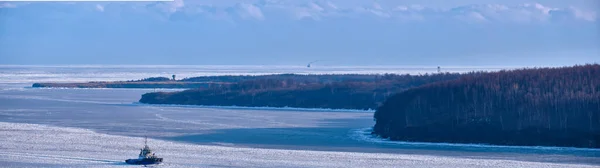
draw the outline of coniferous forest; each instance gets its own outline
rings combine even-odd
[[[412,141],[466,143],[477,143],[507,145],[561,146],[600,148],[600,64],[555,68],[538,68],[463,75],[460,79],[430,84],[407,90],[389,97],[385,103],[378,108],[374,116],[376,122],[372,133],[391,140]]]

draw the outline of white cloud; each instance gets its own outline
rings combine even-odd
[[[488,6],[486,7],[496,12],[502,11],[509,10],[509,8],[507,6],[498,4],[489,4],[485,6]]]
[[[379,3],[374,3],[373,6],[374,9],[379,10],[383,10],[383,9]]]
[[[312,2],[310,4],[309,2],[309,7],[313,10],[319,11],[320,12],[325,10],[325,9],[318,5]]]
[[[10,3],[0,3],[0,8],[15,8],[18,7],[14,4]]]
[[[189,17],[220,18],[233,19],[237,16],[243,19],[267,20],[270,15],[275,15],[273,20],[282,19],[296,19],[311,18],[315,20],[326,20],[330,18],[350,18],[373,17],[386,18],[390,20],[402,20],[436,21],[460,18],[456,21],[481,21],[509,23],[515,22],[526,23],[561,21],[576,21],[595,22],[597,18],[597,11],[591,10],[584,10],[573,7],[564,7],[560,8],[538,3],[505,5],[501,4],[485,4],[457,6],[453,8],[439,8],[415,4],[387,3],[380,1],[369,4],[350,3],[349,1],[335,1],[339,6],[331,0],[297,0],[292,1],[282,0],[267,0],[245,1],[254,3],[234,3],[239,1],[210,1],[191,1],[175,0],[171,2],[148,2],[146,6],[150,12],[162,12],[168,15],[182,11]],[[0,3],[0,8],[15,7],[13,3]],[[106,12],[103,5],[96,5],[96,10]],[[19,5],[21,7],[26,5]]]
[[[335,4],[330,1],[327,1],[327,5],[332,8],[334,9],[338,9],[338,8]]]
[[[574,7],[570,7],[569,9],[573,12],[575,17],[581,19],[588,21],[596,21],[597,16],[595,11],[586,11],[578,9]]]
[[[160,15],[166,14],[167,15],[175,13],[180,11],[187,7],[184,2],[183,0],[172,0],[174,1],[166,2],[139,2],[133,3],[115,2],[111,2],[111,4],[115,4],[120,3],[119,6],[122,7],[126,8],[131,7],[131,8],[139,11],[143,11],[147,10],[151,12],[155,12],[160,13]],[[194,8],[199,6],[195,6],[191,8]]]
[[[553,11],[557,11],[561,10],[561,9],[549,7],[538,3],[533,4],[529,4],[527,3],[522,5],[510,8],[506,11],[511,12],[517,14],[516,16],[511,16],[515,17],[511,19],[519,20],[530,21],[546,21],[551,19],[552,17],[551,12]]]
[[[480,21],[485,21],[486,19],[483,15],[477,12],[472,12],[467,16],[471,16],[470,17]]]
[[[311,18],[317,20],[319,20],[319,16],[315,14],[314,14],[305,8],[297,8],[295,11],[294,15],[296,19]]]
[[[571,9],[567,8],[559,8],[551,7],[536,3],[537,4],[526,4],[510,6],[496,4],[478,5],[470,5],[453,8],[442,13],[446,15],[466,15],[473,19],[480,20],[484,19],[490,21],[507,23],[514,22],[526,23],[543,22],[550,22],[559,18],[563,20],[580,21],[595,21],[595,14],[594,12],[578,10],[574,8]]]
[[[404,6],[398,6],[392,10],[397,11],[407,11],[410,9],[408,7]]]
[[[102,12],[104,12],[104,7],[102,5],[98,4],[96,6],[96,10]]]
[[[389,4],[381,4],[376,2],[365,6],[351,6],[339,7],[330,1],[323,0],[303,1],[291,3],[283,3],[289,1],[281,1],[267,0],[261,1],[260,5],[250,4],[243,5],[245,14],[260,20],[265,19],[265,15],[262,11],[268,10],[277,12],[270,12],[267,14],[290,14],[296,19],[311,18],[315,20],[325,20],[332,17],[342,17],[355,18],[363,16],[374,16],[396,20],[404,20],[435,21],[441,19],[445,20],[455,18],[462,21],[478,21],[501,22],[505,23],[516,22],[527,23],[553,21],[554,13],[559,11],[568,13],[561,13],[561,17],[579,21],[596,21],[596,12],[579,10],[574,8],[558,8],[538,3],[514,5],[492,4],[470,5],[457,6],[456,8],[445,9],[429,7],[417,4],[395,5],[397,6],[385,7]]]
[[[536,7],[534,8],[537,9],[543,13],[544,14],[548,15],[551,10],[556,10],[558,9],[554,8],[547,7],[541,4],[537,3],[534,4],[530,6]],[[530,4],[526,4],[525,6],[529,7]]]
[[[184,7],[185,5],[183,1],[184,0],[174,0],[173,2],[169,2],[170,5],[168,10],[171,12],[175,12],[179,9]]]
[[[414,4],[415,5],[411,5],[410,8],[418,11],[425,9],[426,8],[420,5]]]
[[[252,4],[247,4],[243,3],[245,4],[239,4],[239,7],[243,10],[243,14],[241,16],[246,18],[249,17],[259,20],[264,20],[265,18],[260,8]]]
[[[389,13],[381,10],[375,10],[373,9],[368,11],[372,12],[371,13],[377,16],[385,18],[389,18],[392,16]]]
[[[331,2],[327,1],[324,3],[320,3],[317,1],[313,2],[310,2],[305,5],[291,6],[286,7],[289,8],[293,8],[293,14],[297,20],[298,19],[311,18],[315,20],[320,20],[322,16],[326,16],[335,12],[338,8],[336,5]],[[288,9],[283,9],[284,11]]]

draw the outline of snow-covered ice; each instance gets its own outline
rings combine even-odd
[[[474,159],[421,155],[373,153],[339,152],[245,148],[199,145],[190,144],[151,139],[149,144],[159,156],[165,158],[164,163],[158,167],[362,167],[429,167],[452,167],[456,168],[493,167],[504,167],[508,168],[523,167],[549,167],[564,168],[575,167],[580,168],[595,167],[591,165],[583,165],[548,163],[486,159]],[[100,134],[86,129],[56,127],[33,124],[23,124],[0,122],[0,166],[5,167],[121,167],[128,166],[123,163],[124,159],[135,157],[143,142],[142,138]]]

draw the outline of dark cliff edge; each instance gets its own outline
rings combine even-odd
[[[380,75],[296,75],[292,74],[257,76],[253,77],[243,76],[228,76],[231,82],[233,78],[240,81],[230,85],[223,85],[206,88],[186,90],[179,92],[157,92],[144,94],[139,102],[150,104],[202,105],[215,106],[273,107],[317,108],[328,109],[356,109],[365,110],[377,108],[388,96],[400,91],[430,83],[457,79],[462,74],[452,73],[442,73],[438,74],[414,75],[394,75],[390,74]]]
[[[386,102],[375,111],[374,118],[376,122],[372,134],[398,141],[466,143],[529,146],[554,146],[596,148],[600,148],[600,64],[555,68],[539,68],[485,73],[478,75],[467,75],[455,80],[431,84],[407,90],[389,97]]]

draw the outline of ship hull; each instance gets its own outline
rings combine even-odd
[[[149,158],[147,159],[127,159],[125,162],[128,164],[141,165],[145,165],[158,164],[162,163],[163,158]]]

